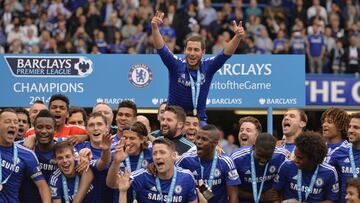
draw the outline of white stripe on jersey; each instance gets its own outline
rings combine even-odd
[[[132,172],[131,175],[133,178],[147,172],[147,170],[142,168],[138,170]]]
[[[56,181],[57,182],[59,177],[62,173],[60,169],[59,168],[55,171],[54,171],[51,177],[50,182],[51,185],[56,185]]]
[[[229,168],[232,169],[230,168],[235,168],[234,164],[231,158],[227,156],[225,156],[219,155],[218,158],[225,161]]]
[[[319,165],[330,170],[335,174],[335,178],[337,182],[338,180],[338,175],[336,169],[332,166],[326,163],[323,163]]]
[[[237,151],[231,155],[232,159],[235,160],[235,159],[250,153],[252,149],[253,148],[245,148],[247,149],[242,149],[238,151]]]

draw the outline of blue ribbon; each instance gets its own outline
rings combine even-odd
[[[16,165],[17,163],[16,164],[18,157],[18,152],[17,148],[15,144],[13,144],[13,170],[12,168],[11,172],[7,178],[3,181],[2,172],[2,167],[0,167],[0,185],[2,185],[6,184],[9,179],[15,170]],[[2,163],[1,150],[0,152],[0,163]],[[10,168],[11,170],[11,167]]]
[[[66,177],[62,174],[62,182],[64,197],[64,199],[66,203],[70,203],[71,202],[69,198],[68,189]],[[79,186],[79,177],[80,176],[76,175],[75,180],[74,192],[73,196],[75,196],[77,194]]]
[[[168,203],[172,202],[173,195],[176,181],[177,176],[177,172],[175,166],[174,167],[174,172],[171,182],[169,190],[167,197],[167,199],[166,203]],[[159,177],[156,177],[156,187],[159,193],[160,193],[161,201],[162,203],[164,199],[164,197],[162,191],[160,182]]]
[[[218,158],[217,153],[215,150],[215,154],[212,162],[209,178],[207,182],[208,183],[208,187],[211,189],[213,185],[214,175]],[[200,164],[201,168],[201,179],[204,180],[204,168],[201,163],[201,160],[199,159]]]
[[[258,192],[257,188],[256,173],[255,165],[254,156],[253,150],[251,153],[251,177],[253,193],[254,202],[257,203],[259,202],[263,188],[264,182],[265,182],[265,178],[269,163],[266,164],[265,169],[263,175],[263,179],[262,177],[261,184]]]
[[[144,154],[143,150],[140,154],[137,164],[136,169],[134,170],[139,170],[141,168],[142,162],[144,158]],[[129,171],[131,172],[132,170],[131,171],[131,166],[129,156],[126,156],[125,163],[126,161],[126,165]],[[137,192],[133,191],[133,198],[135,201],[136,197],[136,193]]]
[[[197,114],[197,110],[198,100],[200,93],[201,77],[200,70],[200,66],[199,69],[197,71],[197,76],[196,74],[197,80],[195,85],[195,83],[190,73],[191,72],[188,72],[190,80],[192,96],[192,101],[194,110],[194,114]]]
[[[352,146],[352,144],[349,148],[349,155],[350,161],[352,172],[354,178],[357,178],[358,176],[356,170],[356,168],[354,158]]]
[[[306,201],[309,195],[312,191],[314,187],[318,172],[319,166],[318,164],[316,168],[316,169],[313,175],[312,176],[310,184],[308,188],[305,192],[305,197],[304,201]],[[297,180],[297,184],[298,188],[297,187],[299,201],[302,202],[302,194],[301,190],[302,184],[302,170],[300,169],[298,169],[298,173],[297,176],[298,176]]]

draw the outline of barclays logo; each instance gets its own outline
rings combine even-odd
[[[93,61],[83,56],[4,56],[6,62],[12,74],[16,77],[85,77],[89,75],[93,72]]]

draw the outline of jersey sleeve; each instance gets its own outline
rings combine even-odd
[[[30,151],[26,151],[26,156],[23,160],[25,161],[26,165],[26,176],[31,177],[31,179],[35,182],[40,180],[44,180],[45,179],[42,173],[40,168],[38,159],[37,159],[35,154],[34,153]]]
[[[225,165],[226,169],[226,185],[229,186],[240,185],[241,183],[239,175],[235,167],[233,160],[228,157],[227,157],[224,159],[226,163]]]
[[[157,50],[160,57],[165,65],[168,69],[168,70],[172,72],[177,70],[175,69],[182,63],[180,59],[170,51],[166,44],[164,44],[164,46],[160,49]]]
[[[273,183],[272,185],[274,189],[278,191],[282,191],[285,185],[286,177],[286,168],[287,162],[285,162],[279,167],[278,172],[275,177],[273,181]]]
[[[227,60],[232,56],[230,55],[226,55],[224,52],[224,50],[222,50],[215,56],[208,58],[205,59],[204,62],[207,65],[205,66],[209,69],[207,71],[211,74],[213,75],[218,70],[223,66],[226,61]]]
[[[330,180],[329,184],[327,184],[326,191],[326,200],[331,200],[335,202],[338,200],[339,196],[339,188],[338,175],[335,169],[331,170],[332,174],[329,176]]]

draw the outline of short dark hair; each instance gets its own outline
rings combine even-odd
[[[40,111],[37,115],[34,120],[34,126],[36,126],[37,120],[38,118],[42,117],[51,118],[53,121],[55,129],[56,129],[57,125],[56,127],[56,121],[55,117],[51,114],[49,110],[45,109],[44,109]]]
[[[325,121],[325,119],[331,119],[334,124],[335,124],[336,128],[340,130],[342,139],[346,139],[347,137],[347,132],[350,120],[350,117],[345,110],[338,108],[331,107],[324,112],[322,113],[321,120],[322,125]]]
[[[28,124],[30,125],[31,122],[30,121],[29,111],[24,108],[20,107],[13,109],[15,110],[17,114],[25,114],[26,115]]]
[[[53,148],[53,153],[56,158],[56,153],[60,151],[69,148],[67,149],[71,149],[70,150],[74,155],[74,148],[72,144],[68,141],[63,141],[59,142],[56,142]]]
[[[77,113],[81,113],[83,117],[83,119],[86,123],[87,119],[87,114],[84,108],[75,106],[71,106],[69,109],[69,117],[73,116],[71,115]]]
[[[208,124],[204,126],[201,129],[201,130],[210,132],[211,133],[211,137],[216,141],[219,141],[220,137],[219,133],[219,129],[214,125],[212,124]]]
[[[145,137],[147,136],[148,132],[145,125],[142,123],[138,121],[136,122],[123,130],[124,131],[128,130],[131,131],[135,132],[138,136]]]
[[[269,149],[274,150],[276,146],[276,140],[274,136],[268,133],[260,133],[257,137],[255,142],[255,146],[258,148],[263,148],[267,150]]]
[[[105,125],[108,125],[106,117],[100,112],[94,112],[90,113],[86,120],[86,125],[91,117],[92,118],[101,117],[105,123]]]
[[[174,113],[176,116],[178,121],[185,122],[186,118],[186,116],[185,112],[183,108],[179,106],[171,105],[173,106],[167,106],[165,110],[165,111],[169,111]]]
[[[203,37],[198,35],[192,35],[187,38],[186,39],[184,44],[185,46],[184,45],[185,49],[189,41],[200,42],[201,44],[201,49],[204,50],[205,48],[205,41]]]
[[[163,144],[167,146],[168,146],[169,149],[175,152],[176,150],[175,144],[169,139],[167,138],[157,138],[159,139],[155,139],[153,142],[153,147],[157,144]]]
[[[295,140],[296,149],[307,156],[310,161],[315,164],[321,164],[326,156],[328,151],[328,148],[327,148],[325,139],[320,133],[312,131],[303,131]]]
[[[189,112],[186,112],[186,117],[196,117],[200,122],[200,118],[199,115],[193,115],[195,114],[191,111],[187,111]]]
[[[352,113],[350,117],[350,119],[354,119],[352,118],[356,119],[360,119],[360,112],[355,112],[357,113]]]
[[[133,101],[129,100],[125,100],[121,102],[120,102],[118,106],[117,111],[121,108],[124,107],[132,109],[134,113],[134,117],[137,116],[137,107],[135,103]]]
[[[250,116],[245,116],[247,117],[240,118],[239,121],[239,130],[241,126],[244,122],[249,122],[255,125],[255,127],[260,135],[261,131],[262,133],[262,126],[260,122],[257,118]]]
[[[69,106],[70,102],[69,103],[69,98],[62,94],[55,94],[51,96],[49,103],[49,109],[53,101],[58,100],[60,100],[66,103],[67,110],[69,110]]]
[[[44,101],[40,100],[35,100],[32,105],[37,104],[44,104],[45,105]]]
[[[357,190],[358,194],[358,198],[360,198],[360,178],[349,178],[346,182],[346,188],[351,187],[355,187]]]
[[[294,110],[298,111],[298,112],[300,116],[300,120],[306,123],[304,124],[307,124],[308,120],[308,118],[304,110],[297,108],[291,108],[287,110]]]

